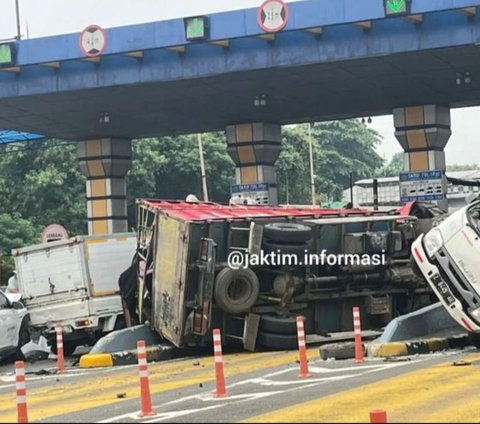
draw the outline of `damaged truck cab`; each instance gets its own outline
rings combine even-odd
[[[471,333],[477,333],[475,343],[480,345],[478,335],[480,331],[480,270],[478,266],[480,255],[480,201],[476,201],[454,212],[424,235],[420,235],[412,245],[412,259],[414,259],[419,270],[450,315],[463,327]]]
[[[247,350],[253,350],[258,346],[286,349],[296,347],[295,315],[306,316],[306,334],[320,334],[352,330],[352,306],[361,306],[363,329],[380,328],[397,315],[411,311],[431,303],[431,292],[423,280],[413,273],[409,261],[411,244],[423,230],[419,220],[407,212],[377,213],[365,210],[251,206],[230,207],[212,203],[191,203],[143,199],[138,201],[137,253],[138,257],[137,305],[136,311],[139,322],[147,322],[163,337],[177,347],[204,345],[210,341],[212,328],[221,328],[226,341],[241,342]],[[353,263],[335,262],[336,258],[348,255],[377,260],[358,261]],[[237,268],[231,265],[232,254],[241,262]],[[281,264],[279,258],[288,259]],[[327,255],[334,258],[328,262]]]

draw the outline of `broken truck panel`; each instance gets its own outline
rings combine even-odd
[[[184,317],[185,287],[187,252],[188,239],[187,226],[185,222],[160,217],[157,223],[157,233],[155,260],[153,292],[153,308],[154,326],[163,336],[177,346],[181,345],[183,335]]]

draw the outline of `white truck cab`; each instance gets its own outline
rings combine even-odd
[[[427,233],[417,238],[411,248],[412,256],[419,269],[441,302],[456,321],[471,333],[480,333],[480,201],[476,201],[456,211]]]

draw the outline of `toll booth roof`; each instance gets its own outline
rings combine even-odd
[[[270,217],[310,217],[315,218],[326,217],[365,216],[373,215],[373,211],[358,209],[327,209],[319,207],[307,206],[297,207],[285,206],[280,206],[240,205],[230,206],[209,202],[195,202],[173,201],[146,199],[140,199],[138,203],[145,206],[152,211],[157,211],[165,214],[171,217],[186,221],[234,220],[238,219]]]

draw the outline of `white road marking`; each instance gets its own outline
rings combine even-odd
[[[319,383],[323,382],[332,381],[342,380],[347,378],[351,378],[360,375],[358,374],[347,374],[347,375],[319,378],[315,379],[313,378],[292,380],[282,381],[275,381],[267,379],[259,378],[250,380],[250,382],[263,386],[278,386],[299,385],[303,385],[306,383]]]
[[[351,373],[319,378],[313,378],[299,379],[284,381],[273,380],[272,377],[276,377],[287,373],[298,372],[297,367],[291,367],[266,374],[257,378],[251,378],[233,383],[227,386],[227,391],[239,386],[247,384],[251,384],[259,386],[265,386],[282,387],[280,390],[238,394],[231,395],[225,398],[216,398],[213,392],[206,394],[200,394],[187,396],[154,406],[153,409],[156,410],[181,403],[185,403],[189,401],[214,402],[217,404],[203,407],[188,409],[182,409],[178,411],[164,412],[159,413],[150,420],[143,422],[152,423],[170,420],[187,415],[194,414],[242,402],[250,401],[271,396],[314,387],[332,381],[337,381],[352,378],[371,373],[412,364],[411,360],[406,362],[390,363],[380,363],[369,365],[362,365],[337,368],[329,368],[314,366],[309,368],[312,373],[317,375],[347,372]],[[138,412],[116,416],[100,422],[101,423],[110,423],[127,419],[139,420]],[[281,386],[293,386],[285,389]],[[428,358],[417,358],[420,360],[424,360]],[[353,373],[350,371],[358,371]]]

